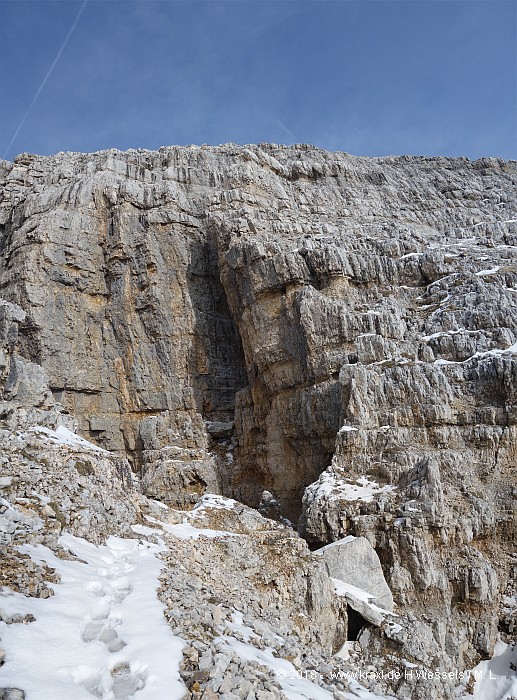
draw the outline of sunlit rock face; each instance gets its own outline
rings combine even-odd
[[[6,329],[1,365],[5,402],[18,396],[17,420],[30,402],[48,413],[59,403],[78,421],[79,431],[98,445],[130,461],[146,493],[173,506],[188,507],[206,490],[223,492],[257,508],[265,491],[277,517],[299,522],[301,533],[315,548],[350,535],[366,538],[376,551],[398,609],[420,616],[419,625],[389,634],[380,628],[368,629],[363,645],[380,654],[385,650],[448,670],[448,664],[466,665],[491,652],[497,632],[499,603],[509,584],[511,552],[515,538],[515,502],[517,355],[517,163],[493,159],[395,157],[371,159],[321,151],[309,146],[174,147],[145,151],[58,154],[45,158],[24,154],[11,163],[0,162],[1,297],[22,307],[13,323],[19,330],[15,355]],[[441,680],[433,693],[448,693]]]
[[[290,517],[298,516],[303,490],[331,463],[339,427],[350,416],[361,429],[383,427],[396,405],[395,427],[442,433],[431,439],[437,449],[448,442],[447,431],[474,423],[488,427],[483,438],[507,425],[504,368],[512,366],[512,355],[488,355],[466,362],[474,354],[509,348],[516,340],[514,244],[516,240],[515,164],[493,159],[479,160],[411,157],[368,159],[299,146],[172,147],[145,151],[58,154],[45,158],[25,154],[2,166],[2,294],[25,308],[24,351],[46,369],[54,396],[79,419],[82,432],[106,448],[123,453],[138,467],[156,462],[165,445],[190,450],[190,458],[206,462],[207,421],[235,422],[231,475],[224,469],[229,488],[249,502],[257,503],[265,486],[279,498]],[[397,480],[409,469],[410,458],[396,456],[388,476]],[[383,447],[370,437],[366,453],[379,454]],[[361,391],[368,393],[368,406],[357,405]]]

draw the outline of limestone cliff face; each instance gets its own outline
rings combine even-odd
[[[156,461],[156,451],[167,446],[196,451],[205,460],[208,436],[203,421],[236,421],[234,458],[229,488],[254,504],[265,486],[281,498],[288,513],[296,517],[303,491],[330,464],[338,431],[346,414],[342,388],[358,382],[352,375],[378,373],[377,401],[382,401],[382,383],[403,380],[410,389],[427,394],[426,372],[441,377],[447,371],[434,360],[463,361],[477,352],[512,346],[516,324],[514,245],[517,238],[515,185],[516,165],[494,159],[396,158],[367,159],[320,151],[311,147],[166,147],[157,152],[142,151],[63,154],[47,158],[25,155],[2,165],[2,241],[1,292],[6,300],[19,303],[28,313],[23,335],[26,355],[46,369],[54,396],[79,419],[81,431],[108,449],[126,453],[136,467]],[[441,387],[417,417],[400,388],[397,422],[441,424]],[[503,424],[501,395],[492,407],[495,424]]]
[[[1,212],[0,296],[23,307],[19,352],[46,370],[54,398],[76,417],[83,435],[130,459],[149,495],[178,504],[209,486],[257,507],[264,488],[280,500],[282,514],[300,520],[303,536],[317,545],[348,535],[366,536],[377,552],[397,604],[440,621],[419,630],[462,665],[494,647],[499,599],[509,581],[510,549],[515,537],[514,493],[517,425],[517,163],[488,158],[480,160],[406,157],[367,159],[300,146],[225,146],[59,155],[46,158],[28,155],[0,164]],[[388,644],[416,648],[410,633]]]

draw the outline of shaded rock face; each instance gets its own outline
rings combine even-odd
[[[36,423],[53,428],[61,424],[73,429],[76,425],[75,418],[61,411],[63,407],[56,403],[49,387],[46,372],[41,366],[28,360],[20,354],[20,328],[26,320],[26,314],[20,307],[0,299],[0,423],[11,430],[23,429]]]
[[[152,170],[158,161],[151,157],[146,167],[116,154],[108,154],[90,165],[87,157],[59,158],[54,162],[25,160],[9,171],[6,189],[10,196],[4,206],[2,283],[6,295],[29,310],[23,337],[25,354],[45,367],[54,396],[79,418],[81,431],[105,448],[127,454],[136,467],[155,457],[155,451],[166,445],[202,452],[207,445],[203,420],[233,420],[235,394],[246,382],[239,339],[218,277],[217,254],[202,225],[212,177],[199,168],[199,193],[187,200],[192,178],[179,163],[164,169],[157,184]],[[31,182],[29,190],[20,182],[20,169]]]

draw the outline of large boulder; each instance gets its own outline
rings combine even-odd
[[[316,551],[324,560],[327,566],[330,576],[371,594],[376,605],[392,613],[394,607],[392,594],[385,579],[378,555],[366,538],[349,536],[336,542],[330,544]]]

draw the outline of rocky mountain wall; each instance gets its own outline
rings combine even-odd
[[[26,356],[46,368],[54,397],[79,419],[81,432],[104,447],[127,455],[136,468],[154,468],[164,446],[190,451],[187,458],[205,461],[209,440],[205,422],[236,422],[231,467],[222,448],[220,469],[231,493],[255,505],[266,487],[283,501],[285,512],[296,519],[303,491],[330,464],[341,419],[342,387],[338,376],[343,365],[399,361],[431,363],[440,358],[462,361],[474,353],[512,345],[515,326],[515,164],[493,159],[479,160],[411,157],[366,159],[299,146],[174,147],[145,151],[62,154],[46,158],[24,155],[2,166],[2,230],[0,290],[6,299],[20,304],[28,313],[23,333]]]
[[[514,629],[499,607],[505,592],[512,592],[515,580],[515,478],[517,434],[517,163],[492,159],[394,157],[371,159],[321,151],[309,146],[170,147],[155,151],[72,153],[41,157],[23,154],[12,163],[0,162],[0,295],[8,301],[0,308],[4,421],[55,425],[76,420],[82,435],[132,464],[146,495],[179,508],[191,507],[204,491],[222,492],[274,516],[299,521],[300,532],[315,548],[349,536],[361,537],[374,548],[401,619],[397,626],[367,625],[357,638],[374,665],[414,663],[439,669],[464,668],[491,654],[497,635]],[[452,687],[439,678],[434,687],[435,697],[451,697]],[[429,686],[413,687],[399,697],[429,697]]]

